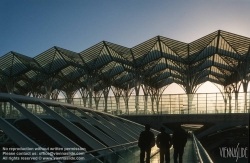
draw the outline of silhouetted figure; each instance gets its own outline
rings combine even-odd
[[[184,152],[184,148],[186,144],[187,140],[187,133],[183,128],[182,130],[181,125],[176,125],[175,129],[173,133],[173,139],[172,137],[173,142],[174,154],[174,163],[178,163],[177,159],[179,155],[179,163],[182,163],[182,157]]]
[[[158,148],[160,148],[160,163],[164,163],[164,158],[165,156],[165,161],[166,163],[170,163],[170,148],[172,145],[171,136],[167,133],[165,131],[165,127],[161,127],[160,129],[161,133],[157,135],[156,143]]]
[[[150,130],[150,125],[146,124],[148,125],[145,125],[145,131],[142,131],[140,134],[140,136],[138,142],[138,146],[139,146],[141,151],[140,156],[140,163],[144,163],[145,154],[146,152],[146,163],[150,163],[150,159],[151,149],[155,144],[155,140],[154,135]]]

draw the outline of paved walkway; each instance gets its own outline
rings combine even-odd
[[[196,162],[194,160],[193,142],[192,138],[189,138],[185,147],[184,152],[183,159],[183,163],[192,163]],[[156,155],[152,156],[150,163],[160,163],[160,158],[159,151]],[[173,157],[173,148],[171,148],[170,153],[170,162],[172,163],[174,162]],[[153,148],[157,148],[156,146]]]

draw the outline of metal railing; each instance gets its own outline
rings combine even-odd
[[[122,162],[135,162],[135,160],[138,160],[139,154],[139,148],[137,145],[138,142],[136,141],[128,143],[127,143],[110,147],[106,148],[99,149],[91,151],[86,152],[86,154],[89,154],[94,155],[94,153],[102,151],[107,151],[107,153],[105,154],[100,155],[84,160],[84,162],[89,163],[99,162],[101,159],[101,162],[106,162],[106,161],[111,163]],[[114,149],[119,147],[123,147],[116,150],[112,150],[114,151],[110,152],[110,149]],[[135,152],[136,151],[138,152]]]
[[[196,163],[213,163],[212,159],[210,157],[207,152],[196,137],[195,136],[193,133],[193,141],[194,151],[195,153]]]
[[[138,141],[133,141],[135,142],[126,143],[109,147],[95,150],[85,152],[85,154],[80,156],[91,155],[91,158],[81,160],[78,162],[91,163],[96,163],[107,162],[111,163],[124,162],[130,162],[132,163],[137,161],[139,156],[134,153],[135,148],[138,152],[139,150],[139,149],[137,145]],[[80,155],[71,155],[67,156],[61,156],[61,158],[74,157],[74,156],[77,157]],[[45,163],[54,162],[49,160],[50,161],[40,161],[37,163]],[[95,155],[101,151],[104,151],[103,154],[100,154],[96,156]],[[125,155],[128,157],[124,158],[124,156]],[[113,150],[116,149],[118,150]]]
[[[116,100],[114,96],[109,96],[106,104],[105,103],[105,100],[102,96],[99,101],[98,106],[93,102],[91,107],[90,104],[90,99],[74,98],[71,102],[71,104],[78,105],[82,107],[92,108],[94,110],[104,112],[105,104],[107,106],[107,112],[116,115],[134,115],[167,114],[210,114],[233,113],[249,113],[250,105],[250,93],[239,93],[236,99],[235,94],[231,94],[230,98],[223,99],[222,93],[191,94],[193,95],[181,94],[162,95],[158,102],[154,101],[151,101],[150,97],[142,96],[138,96],[138,101],[136,99],[137,97],[132,95],[129,99],[126,105],[124,101],[122,96],[117,104]],[[0,116],[7,118],[13,118],[21,116],[19,112],[6,102],[0,100]],[[22,104],[33,113],[40,115],[48,115],[39,105],[33,104]],[[66,114],[60,113],[60,109],[54,108],[54,111],[64,116],[68,116]],[[60,102],[68,103],[66,99],[58,99],[59,103]]]
[[[139,96],[131,95],[126,103],[124,98],[120,96],[119,100],[113,96],[109,96],[106,104],[104,97],[100,97],[97,101],[100,101],[96,104],[94,98],[90,99],[91,98],[75,98],[69,101],[73,104],[76,105],[84,106],[95,110],[104,111],[106,106],[107,110],[106,111],[112,114],[118,115],[149,114],[206,114],[229,113],[249,113],[250,103],[250,93],[243,93],[234,93],[226,94],[222,95],[221,93],[208,93],[186,94],[164,94],[158,99],[153,99],[149,96]],[[58,101],[64,102],[68,102],[67,99],[58,99]]]

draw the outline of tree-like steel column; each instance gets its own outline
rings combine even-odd
[[[54,89],[51,94],[51,99],[53,100],[57,100],[58,98],[58,96],[61,91],[62,90],[56,89]]]
[[[150,89],[150,93],[152,105],[152,110],[155,115],[154,104],[154,100],[156,103],[156,111],[158,115],[159,113],[159,106],[162,95],[163,92],[166,87],[163,87],[159,88],[152,88]]]
[[[159,113],[158,110],[157,101],[156,104],[156,111],[155,113],[154,105],[156,99],[157,99],[156,95],[157,97],[157,93],[158,91],[157,90],[152,88],[151,91],[150,95],[151,99],[151,109],[154,115],[156,113],[158,114]]]
[[[134,82],[135,87],[134,87],[136,95],[135,98],[135,102],[136,114],[138,114],[140,106],[139,108],[139,93],[140,89],[143,79],[143,72],[142,72],[139,70],[135,70],[135,75],[134,73],[135,77]]]
[[[105,100],[104,112],[107,112],[108,111],[107,104],[108,96],[110,88],[111,87],[107,87],[103,89],[104,100]]]
[[[98,109],[99,103],[102,93],[101,91],[96,92],[95,90],[94,92],[94,98],[96,109],[97,111]]]
[[[232,93],[234,93],[235,97],[235,109],[234,107],[235,112],[238,112],[238,99],[239,91],[241,83],[236,82],[231,84],[227,87],[229,89],[227,89],[230,93],[229,100],[230,112],[231,114],[232,110],[231,105]]]
[[[66,98],[68,104],[69,102],[71,104],[73,101],[73,99],[75,95],[77,92],[77,88],[76,88],[74,83],[67,83],[69,84],[65,85],[62,92]]]
[[[242,82],[244,94],[244,113],[246,113],[247,107],[247,90],[249,82],[249,80],[245,79],[243,79]]]
[[[91,73],[87,75],[87,89],[89,97],[89,106],[87,107],[92,108],[92,103],[93,93],[94,89],[95,77],[94,73]]]
[[[92,84],[91,84],[86,87],[88,87],[89,101],[89,106],[87,107],[92,108],[92,100],[93,94],[92,96],[93,88]]]
[[[119,115],[120,113],[120,98],[122,94],[122,89],[121,89],[117,87],[112,86],[111,89],[112,90],[115,97],[116,103],[116,114]]]
[[[54,79],[55,78],[51,77],[49,78],[43,82],[44,87],[46,92],[45,91],[45,95],[46,99],[50,99],[51,94],[52,90],[52,84]]]
[[[151,95],[151,107],[152,105],[151,109],[153,113],[154,114],[155,114],[154,105],[154,99],[155,101],[154,95]]]
[[[229,113],[231,113],[232,109],[231,105],[232,93],[232,89],[229,87],[225,87],[224,93],[225,91],[225,96],[226,96],[228,97],[226,98],[227,97],[224,98],[225,106],[225,112],[226,114],[227,104],[227,100],[228,98],[229,102]]]
[[[243,62],[239,62],[239,66],[238,73],[241,80],[241,83],[243,87],[244,95],[244,113],[246,112],[247,108],[247,90],[249,82],[249,77],[246,76],[248,75],[250,68],[250,64],[249,66],[250,60],[250,47],[249,45],[249,50],[247,54],[242,61]]]
[[[143,88],[144,96],[144,114],[147,114],[148,108],[148,97],[150,88],[145,82],[142,87]]]
[[[133,90],[133,88],[132,90],[129,86],[129,83],[126,90],[125,88],[123,91],[123,97],[125,104],[125,113],[128,114],[129,114],[129,112],[128,101]]]
[[[153,113],[154,114],[155,114],[154,105],[155,95],[155,91],[152,87],[149,92],[150,92],[151,104],[151,110]]]
[[[82,86],[79,90],[79,92],[83,101],[83,104],[85,108],[86,106],[88,94],[87,88],[83,87]]]
[[[187,95],[187,109],[189,115],[191,109],[192,103],[197,87],[195,84],[194,80],[189,71],[188,70],[187,76],[184,76],[184,83],[183,87]]]

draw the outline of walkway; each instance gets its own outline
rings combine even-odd
[[[183,163],[194,163],[195,161],[194,155],[193,142],[192,138],[189,138],[185,147],[184,152],[183,159]],[[160,156],[159,152],[151,158],[151,163],[160,163]],[[174,152],[173,148],[171,148],[170,153],[170,162],[172,163],[174,162],[173,157],[173,150]],[[156,146],[153,148],[157,148]]]

